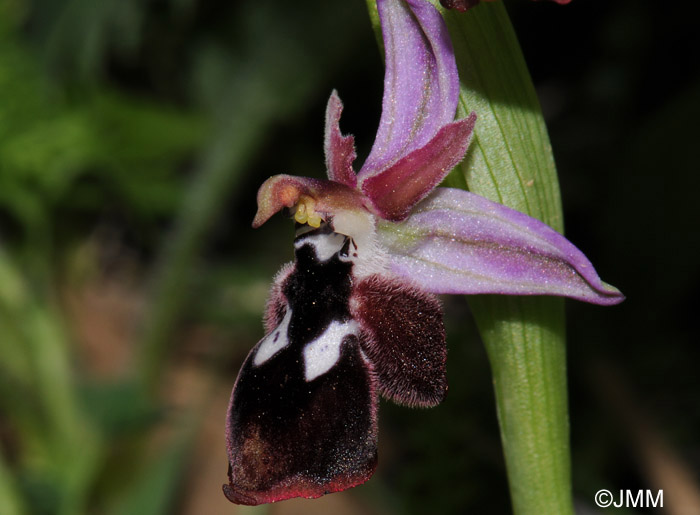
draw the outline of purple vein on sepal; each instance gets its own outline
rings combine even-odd
[[[602,281],[585,255],[559,233],[538,220],[469,192],[453,189],[439,188],[414,211],[409,219],[399,224],[379,224],[380,241],[389,249],[391,271],[397,275],[410,278],[424,289],[433,293],[472,294],[551,295],[564,296],[595,304],[610,305],[620,303],[625,298],[618,290]]]
[[[398,160],[430,142],[441,128],[454,120],[459,94],[459,82],[452,44],[440,13],[428,2],[417,0],[402,2],[390,0],[378,0],[377,4],[382,26],[385,49],[386,68],[381,119],[373,147],[358,176],[361,181],[390,167]]]

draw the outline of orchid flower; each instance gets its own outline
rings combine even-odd
[[[223,486],[226,497],[234,503],[253,505],[296,497],[316,497],[362,484],[374,473],[377,457],[377,394],[404,405],[427,407],[436,405],[446,396],[446,345],[441,309],[435,294],[559,295],[606,306],[624,299],[618,290],[602,282],[586,257],[560,234],[536,219],[463,190],[436,187],[465,156],[476,120],[475,113],[454,122],[459,94],[459,80],[450,39],[440,13],[426,0],[377,0],[386,55],[386,68],[382,113],[375,142],[361,169],[356,174],[352,165],[356,156],[352,136],[344,136],[338,127],[343,105],[333,91],[326,110],[325,147],[328,180],[279,175],[268,179],[258,191],[258,210],[252,225],[257,228],[282,209],[292,215],[296,222],[295,262],[284,266],[274,281],[265,316],[266,336],[250,351],[234,387],[227,417],[229,484]]]

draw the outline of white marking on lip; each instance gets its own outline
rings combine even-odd
[[[307,244],[311,244],[314,248],[316,256],[320,262],[324,262],[330,259],[341,250],[347,238],[343,235],[334,232],[327,234],[315,234],[301,239],[297,239],[294,244],[296,250]]]
[[[277,327],[261,341],[257,351],[256,352],[253,361],[253,366],[260,366],[276,354],[280,350],[289,345],[288,334],[288,328],[291,318],[292,312],[289,306],[287,306],[286,313],[283,319]]]
[[[338,361],[340,357],[341,345],[346,336],[356,335],[358,331],[358,325],[353,319],[345,322],[332,321],[326,330],[317,338],[305,346],[303,350],[304,363],[305,367],[305,378],[307,382],[311,381],[329,371]]]

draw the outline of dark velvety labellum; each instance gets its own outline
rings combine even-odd
[[[376,466],[376,429],[372,411],[372,386],[367,367],[360,354],[356,339],[349,338],[343,345],[340,362],[316,381],[305,382],[300,358],[292,356],[296,349],[292,346],[255,370],[249,357],[239,376],[228,421],[231,433],[230,484],[224,486],[225,495],[234,503],[254,505],[294,497],[315,497],[349,488],[365,481],[372,475]],[[296,360],[296,367],[290,366]]]
[[[234,388],[227,418],[227,438],[229,457],[229,484],[224,486],[224,494],[234,503],[253,505],[296,497],[318,497],[327,493],[343,490],[366,481],[375,471],[377,455],[376,401],[372,369],[360,350],[358,326],[350,315],[348,304],[352,283],[352,264],[347,255],[349,238],[333,233],[326,225],[317,230],[305,233],[295,241],[296,259],[294,267],[279,274],[268,309],[267,324],[277,326],[254,347],[243,365]]]

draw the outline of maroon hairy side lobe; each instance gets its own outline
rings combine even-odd
[[[373,275],[362,281],[354,288],[350,303],[351,314],[360,324],[362,331],[360,345],[374,367],[380,393],[387,398],[403,405],[423,407],[435,406],[443,400],[447,392],[445,332],[441,307],[436,297],[417,288],[402,280]]]

